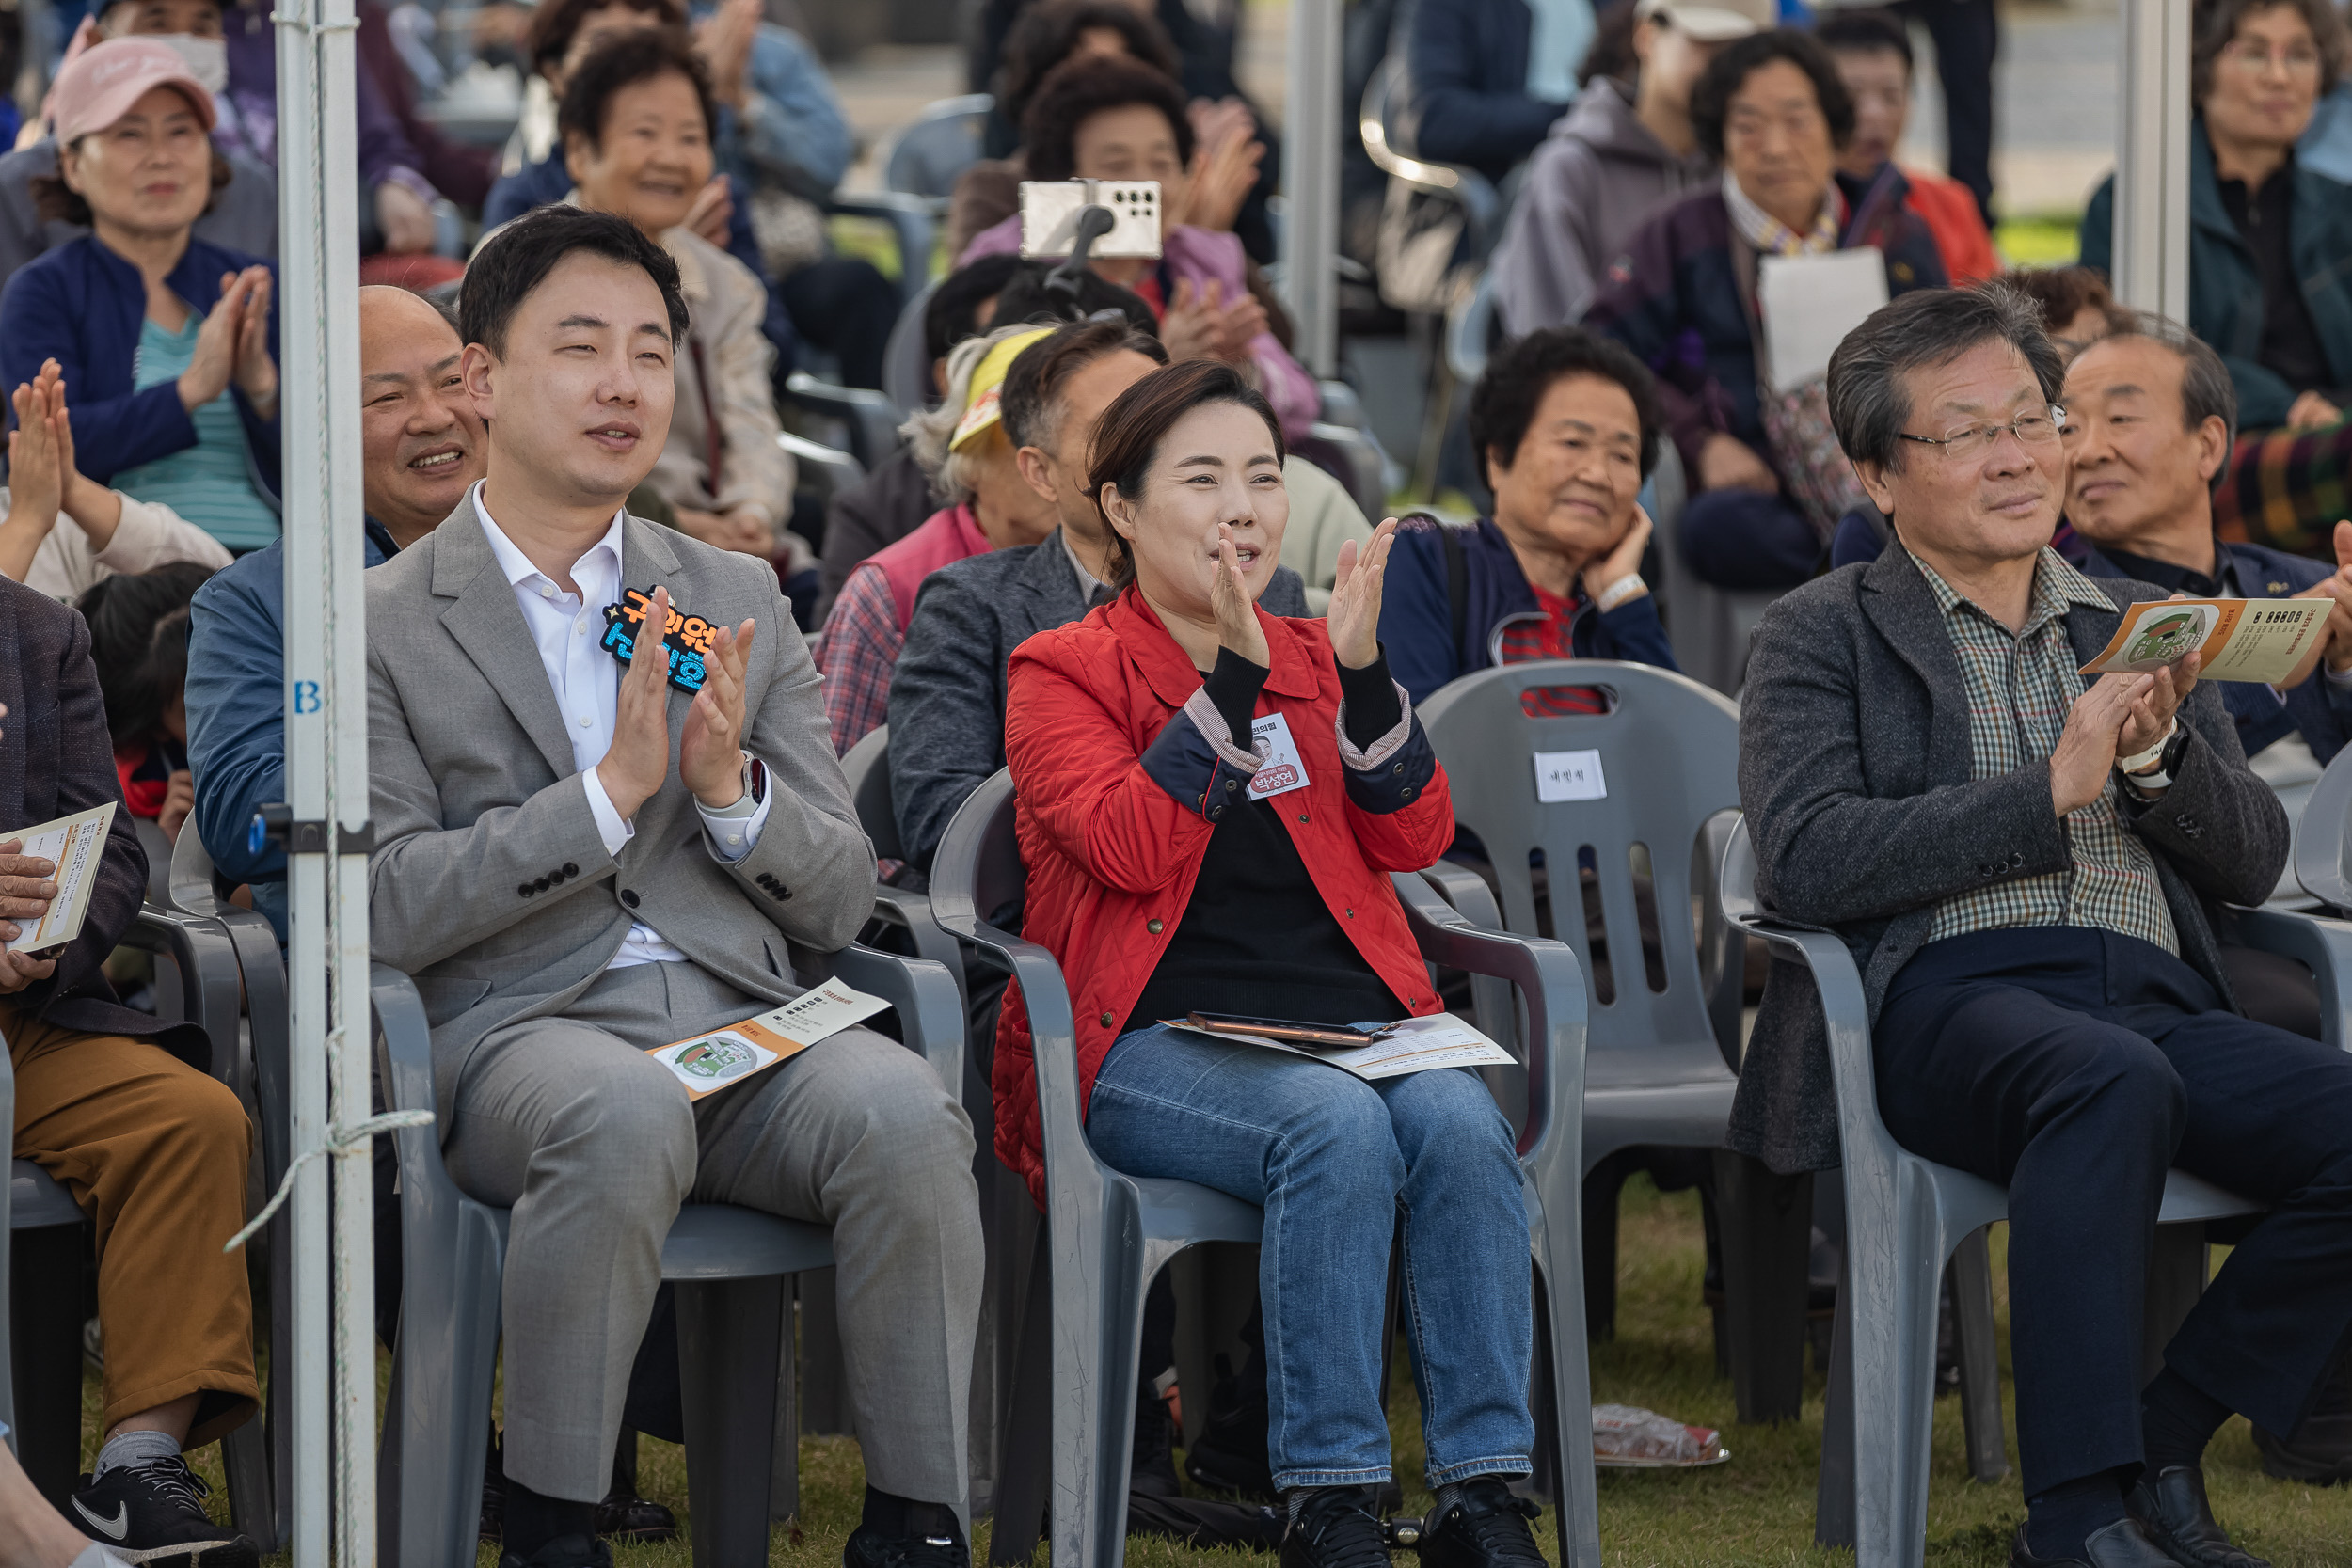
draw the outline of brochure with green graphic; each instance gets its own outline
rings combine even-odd
[[[738,1022],[649,1051],[676,1076],[692,1100],[698,1100],[764,1071],[822,1039],[889,1006],[889,1003],[835,981],[826,981],[788,1004]]]

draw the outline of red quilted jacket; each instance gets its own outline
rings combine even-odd
[[[1054,953],[1071,988],[1082,1094],[1089,1098],[1097,1071],[1181,921],[1224,800],[1237,800],[1249,774],[1201,691],[1202,675],[1133,590],[1077,622],[1030,637],[1010,657],[1006,752],[1017,793],[1017,835],[1027,879],[1023,935]],[[1284,714],[1309,776],[1307,785],[1273,798],[1325,902],[1367,961],[1412,1014],[1441,1011],[1387,874],[1432,865],[1454,836],[1450,788],[1414,717],[1370,752],[1377,767],[1350,768],[1343,762],[1338,727],[1341,691],[1325,623],[1260,612],[1273,662],[1255,712]],[[1014,989],[1002,1007],[993,1069],[996,1152],[1044,1203],[1038,1101],[1025,1008]]]

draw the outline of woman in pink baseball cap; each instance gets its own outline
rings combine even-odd
[[[98,43],[61,71],[50,98],[58,152],[58,177],[33,182],[42,215],[87,225],[93,231],[21,267],[0,294],[0,387],[28,382],[54,357],[72,393],[74,451],[80,471],[132,497],[167,505],[235,551],[262,547],[279,534],[277,334],[270,264],[195,239],[191,230],[229,174],[208,137],[216,118],[212,97],[174,49],[155,40],[131,36]]]

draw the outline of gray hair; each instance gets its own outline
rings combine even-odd
[[[1902,376],[1911,370],[1947,365],[1981,343],[1997,341],[2012,345],[2027,361],[2046,401],[2056,402],[2063,380],[2063,363],[2044,326],[2040,307],[2022,291],[1995,280],[1966,289],[1924,289],[1906,293],[1873,313],[1844,338],[1827,366],[1827,393],[1830,415],[1842,450],[1850,460],[1900,470],[1903,444],[1899,437],[1913,412]]]
[[[930,476],[932,493],[950,506],[969,503],[977,491],[972,453],[950,451],[949,443],[964,414],[972,375],[991,349],[1009,338],[1039,330],[1034,324],[1023,323],[1008,325],[957,343],[947,355],[945,394],[939,404],[915,413],[899,427],[918,465]]]
[[[2208,418],[2219,417],[2225,423],[2225,445],[2233,445],[2237,432],[2237,410],[2234,388],[2227,369],[2217,351],[2179,323],[2153,312],[2118,309],[2110,312],[2108,339],[2141,338],[2162,345],[2181,359],[2183,370],[2182,396],[2184,429],[2195,433]],[[2086,353],[2097,343],[2085,345]]]

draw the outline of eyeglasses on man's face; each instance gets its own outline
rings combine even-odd
[[[2066,417],[2063,407],[2055,404],[2023,412],[2008,422],[1978,422],[1952,428],[1935,436],[1899,432],[1901,440],[1937,447],[1948,459],[1964,460],[1986,456],[2003,433],[2013,435],[2022,445],[2032,447],[2057,442]]]

